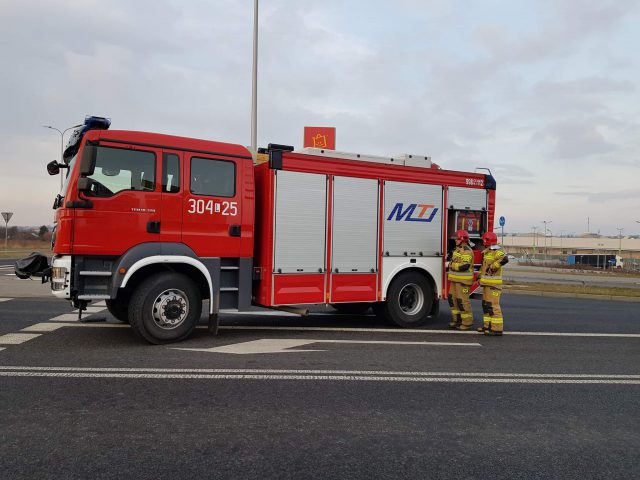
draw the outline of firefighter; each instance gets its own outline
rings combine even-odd
[[[505,251],[497,243],[497,237],[495,233],[491,232],[485,232],[482,237],[482,241],[484,245],[482,266],[480,273],[480,284],[483,288],[483,299],[482,303],[483,313],[483,326],[477,330],[487,335],[501,336],[503,332],[503,318],[500,306],[500,299],[502,288],[502,273],[503,267],[508,261],[508,257]]]
[[[473,315],[469,298],[470,292],[470,288],[473,283],[473,251],[469,245],[470,241],[468,232],[464,230],[458,230],[456,233],[456,247],[453,252],[451,260],[448,266],[448,279],[450,282],[450,287],[448,299],[451,310],[451,321],[448,328],[462,330],[469,330],[473,325]]]

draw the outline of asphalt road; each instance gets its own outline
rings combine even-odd
[[[372,316],[343,316],[324,308],[305,319],[284,314],[224,316],[221,334],[215,338],[200,327],[188,341],[168,346],[148,346],[135,341],[127,325],[121,325],[96,305],[88,318],[107,321],[78,324],[66,303],[44,298],[18,298],[0,301],[0,459],[0,478],[234,478],[503,478],[634,479],[640,477],[640,409],[640,317],[636,303],[532,297],[505,294],[503,303],[507,333],[501,339],[445,330],[449,315],[445,305],[438,319],[421,331],[397,331]],[[480,303],[475,301],[476,319],[480,320]]]

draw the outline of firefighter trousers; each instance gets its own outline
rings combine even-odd
[[[497,288],[493,286],[483,286],[483,299],[482,303],[483,311],[483,326],[485,330],[493,332],[503,332],[503,318],[500,305],[501,288]]]
[[[448,299],[451,310],[451,321],[450,326],[455,327],[462,326],[462,328],[467,329],[473,325],[473,316],[469,297],[470,293],[470,285],[452,281],[450,284],[450,290]]]

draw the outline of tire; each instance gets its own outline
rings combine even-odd
[[[338,304],[331,304],[332,307],[340,313],[345,314],[350,314],[354,315],[363,314],[367,312],[372,305],[371,303],[340,303]]]
[[[433,289],[425,276],[415,271],[409,271],[400,274],[393,280],[387,292],[387,300],[379,307],[375,310],[381,310],[387,320],[396,325],[404,328],[408,328],[424,326],[430,320],[430,315],[433,309],[434,297]]]
[[[192,333],[196,326],[200,317],[202,308],[202,297],[198,286],[186,276],[178,273],[161,273],[150,277],[141,283],[134,291],[129,306],[129,322],[133,330],[138,337],[152,344],[165,344],[179,341],[184,339]]]
[[[125,323],[129,323],[128,312],[128,304],[114,300],[106,300],[106,305],[109,312],[112,315],[121,322]]]

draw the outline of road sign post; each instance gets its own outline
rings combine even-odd
[[[1,212],[1,214],[5,222],[5,250],[9,249],[8,248],[8,224],[10,220],[13,215],[13,212]]]
[[[506,220],[504,216],[501,216],[499,219],[499,224],[501,228],[501,237],[502,235],[501,243],[504,247],[504,226],[506,222]]]

